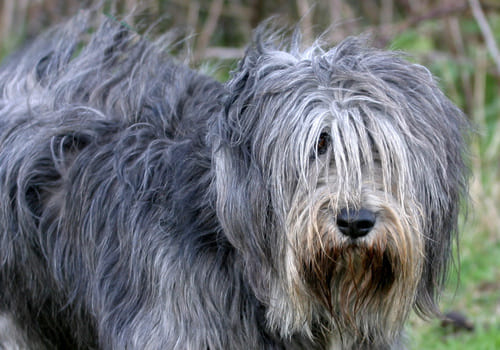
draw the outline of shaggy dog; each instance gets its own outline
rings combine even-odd
[[[4,347],[72,349],[387,349],[402,347],[401,330],[412,308],[422,315],[437,313],[436,300],[446,275],[461,196],[466,192],[467,172],[464,163],[466,119],[438,88],[429,71],[392,53],[367,47],[361,39],[351,38],[328,50],[317,44],[302,50],[297,40],[280,40],[260,29],[230,80],[224,85],[171,60],[161,40],[147,41],[113,19],[101,19],[96,27],[94,12],[85,12],[37,39],[5,62],[0,71],[0,301]]]

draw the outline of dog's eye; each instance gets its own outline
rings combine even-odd
[[[330,136],[328,133],[322,132],[324,133],[321,133],[318,139],[316,146],[316,154],[318,155],[322,155],[326,153],[330,144]]]

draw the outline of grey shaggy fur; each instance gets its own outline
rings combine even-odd
[[[0,335],[6,347],[15,342],[20,348],[99,349],[384,349],[400,347],[402,327],[412,307],[425,316],[437,312],[436,299],[445,278],[461,197],[466,191],[467,172],[463,161],[467,123],[463,115],[439,90],[428,71],[391,53],[368,48],[361,39],[351,38],[326,51],[318,43],[302,51],[295,39],[286,44],[260,30],[229,82],[223,84],[172,61],[161,41],[147,41],[117,22],[106,18],[93,30],[90,12],[86,12],[50,31],[7,60],[0,70],[0,297],[3,329],[15,328],[15,336]],[[344,209],[355,210],[367,208],[376,215],[376,224],[366,236],[354,240],[340,233],[336,219]]]

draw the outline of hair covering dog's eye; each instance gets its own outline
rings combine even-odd
[[[316,146],[316,153],[317,155],[321,155],[326,154],[330,146],[331,140],[331,139],[329,134],[325,132],[322,132],[319,137]]]

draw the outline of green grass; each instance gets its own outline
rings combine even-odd
[[[500,349],[500,239],[487,231],[476,231],[472,222],[464,227],[464,231],[461,236],[460,273],[460,279],[456,270],[451,274],[449,283],[441,304],[443,312],[454,310],[464,314],[475,327],[474,331],[468,331],[464,329],[455,329],[443,327],[438,319],[426,322],[413,317],[408,328],[410,349],[472,349],[476,350]]]
[[[411,345],[410,349],[420,350],[424,349],[441,350],[448,349],[459,350],[463,349],[472,350],[496,350],[500,349],[500,325],[496,324],[485,327],[483,326],[477,327],[473,332],[455,332],[451,330],[443,329],[437,325],[421,328],[421,332],[411,335],[410,340]]]

